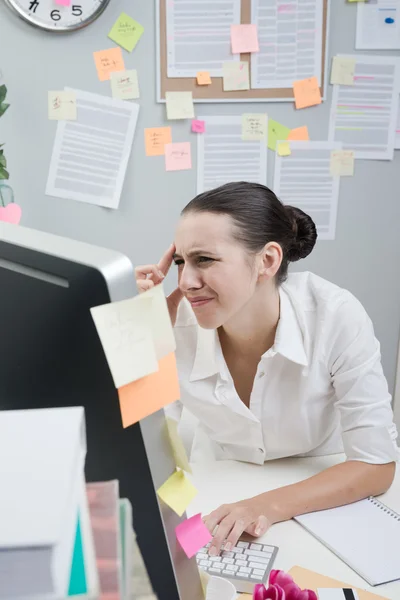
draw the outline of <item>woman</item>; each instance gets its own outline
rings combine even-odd
[[[308,272],[287,275],[288,264],[305,257],[312,251],[318,236],[311,218],[299,209],[282,205],[273,192],[262,185],[241,182],[228,184],[197,196],[182,212],[174,243],[158,264],[136,268],[138,291],[144,291],[161,282],[174,261],[178,268],[178,287],[167,300],[175,329],[182,404],[198,419],[200,430],[210,438],[216,458],[241,460],[261,464],[266,460],[289,456],[308,456],[345,452],[347,460],[306,480],[218,508],[204,519],[211,532],[218,526],[210,551],[211,556],[218,554],[224,541],[224,550],[230,550],[244,531],[256,536],[262,536],[271,524],[308,512],[342,505],[385,492],[393,481],[398,453],[390,396],[381,365],[379,344],[374,336],[372,324],[361,304],[348,292]]]

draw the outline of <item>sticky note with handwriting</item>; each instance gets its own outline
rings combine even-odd
[[[198,492],[183,471],[175,471],[157,491],[158,496],[178,515],[182,516],[185,511]]]
[[[201,514],[197,514],[179,524],[175,529],[176,536],[178,541],[188,558],[191,558],[213,538],[211,534],[205,525],[201,517]]]
[[[302,80],[298,80],[293,83],[293,87],[295,99],[295,103],[296,109],[301,109],[312,106],[320,104],[322,101],[319,85],[317,77],[312,77]]]
[[[204,133],[205,131],[205,121],[196,119],[194,119],[193,121],[192,119],[192,124],[191,128],[192,132],[197,133]]]
[[[146,156],[159,156],[165,154],[165,145],[171,143],[172,141],[171,127],[159,127],[155,128],[145,128],[145,140]]]
[[[108,35],[109,38],[129,52],[133,50],[144,32],[143,26],[141,25],[128,15],[123,12],[114,24]]]
[[[191,157],[191,146],[190,142],[185,142],[181,143],[171,143],[165,145],[165,167],[167,171],[187,170],[192,168]]]
[[[193,96],[192,92],[166,92],[166,104],[167,118],[168,120],[187,119],[193,119],[195,115],[194,116]]]
[[[110,49],[98,51],[94,52],[93,54],[98,75],[100,81],[105,81],[110,79],[111,72],[116,71],[124,71],[125,67],[123,58],[121,48],[110,48]]]
[[[178,430],[178,422],[169,417],[166,417],[166,422],[168,435],[169,439],[172,449],[175,461],[176,466],[182,469],[187,472],[192,473],[192,472],[184,445],[179,435]]]
[[[330,172],[332,176],[354,176],[354,151],[348,150],[333,150],[331,153],[330,168]]]
[[[134,69],[130,70],[120,71],[110,73],[112,96],[119,99],[126,100],[136,99],[139,98],[139,88],[137,71]]]
[[[77,120],[77,104],[75,92],[67,91],[48,91],[48,118],[51,120]]]
[[[229,61],[223,63],[223,87],[224,91],[233,91],[248,90],[250,89],[249,72],[249,66],[247,62],[241,61]]]
[[[199,72],[198,72],[196,76],[198,86],[199,85],[210,85],[212,82],[209,72],[203,71]]]
[[[259,46],[257,28],[256,24],[240,24],[236,25],[231,25],[231,48],[233,54],[259,52]]]
[[[278,122],[272,119],[268,119],[268,147],[275,152],[277,141],[286,141],[291,130]]]
[[[307,126],[303,126],[301,127],[292,129],[289,134],[287,138],[287,140],[308,141],[310,140],[309,135],[308,128]]]
[[[332,61],[331,80],[331,84],[348,85],[354,85],[354,76],[356,64],[356,60],[351,58],[335,56]]]
[[[267,140],[267,115],[260,113],[253,114],[242,114],[242,140],[247,141],[252,141]]]

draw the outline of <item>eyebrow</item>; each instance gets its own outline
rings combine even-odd
[[[202,250],[193,250],[186,255],[190,258],[203,255],[208,256],[216,256],[213,252]],[[183,258],[178,253],[174,253],[173,258],[174,260],[178,258]]]

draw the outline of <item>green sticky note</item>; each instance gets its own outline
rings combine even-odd
[[[85,568],[82,535],[79,516],[78,519],[76,533],[73,554],[71,567],[69,588],[68,592],[68,596],[72,596],[86,594],[88,590],[87,585]]]
[[[291,130],[278,122],[274,120],[269,118],[268,121],[268,148],[274,151],[276,150],[276,145],[277,141],[283,141],[287,139]]]
[[[129,52],[133,50],[138,42],[144,31],[143,25],[141,25],[125,13],[121,13],[108,35],[109,38]]]

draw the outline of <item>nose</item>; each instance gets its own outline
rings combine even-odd
[[[185,263],[181,270],[179,274],[178,281],[179,287],[183,293],[187,292],[194,289],[200,289],[203,285],[201,277],[197,270],[189,264]]]

